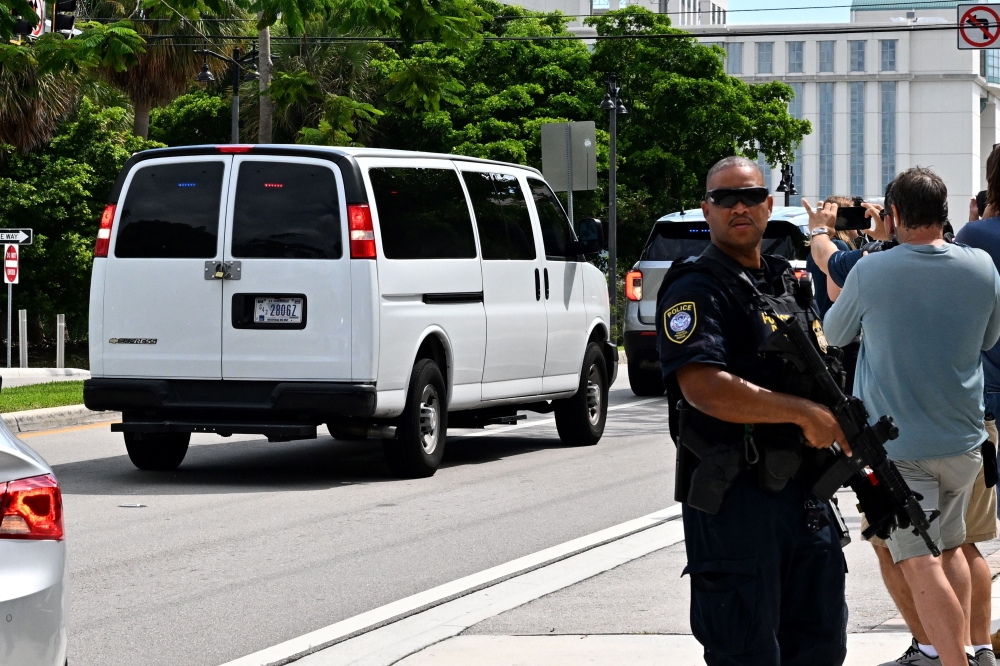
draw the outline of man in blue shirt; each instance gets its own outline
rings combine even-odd
[[[920,504],[927,511],[938,509],[942,514],[931,525],[931,533],[943,555],[935,559],[920,539],[906,530],[897,530],[886,543],[912,590],[916,611],[932,643],[929,647],[945,666],[964,666],[968,663],[964,646],[969,624],[970,572],[961,547],[966,538],[965,516],[974,483],[982,465],[980,446],[987,437],[983,427],[981,350],[992,348],[1000,336],[1000,277],[986,252],[944,242],[943,226],[947,218],[947,190],[940,178],[927,169],[915,168],[902,173],[893,183],[892,207],[899,247],[870,255],[850,271],[842,292],[823,322],[827,338],[832,345],[846,344],[863,331],[854,392],[874,415],[891,414],[899,426],[899,438],[886,444],[887,452],[912,489],[924,497]]]

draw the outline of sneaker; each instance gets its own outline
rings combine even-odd
[[[974,657],[970,658],[970,666],[997,666],[995,654],[990,648],[983,648],[976,652]]]
[[[939,658],[931,658],[919,650],[915,637],[908,648],[900,657],[893,661],[882,664],[879,666],[940,666],[941,663]],[[976,666],[975,662],[972,662],[970,657],[970,666]]]

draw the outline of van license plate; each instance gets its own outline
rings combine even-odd
[[[254,323],[277,323],[300,324],[302,321],[303,299],[299,298],[255,298]]]

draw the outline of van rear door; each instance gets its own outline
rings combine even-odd
[[[222,285],[222,374],[225,379],[350,380],[352,372],[351,343],[351,262],[348,247],[344,188],[339,170],[330,161],[288,156],[272,157],[236,156],[232,170],[225,240],[225,267],[228,274]]]
[[[207,278],[206,266],[221,256],[221,223],[226,207],[226,189],[232,157],[221,156],[152,159],[138,163],[126,179],[118,208],[105,273],[102,347],[105,376],[221,379],[222,290],[216,280]]]

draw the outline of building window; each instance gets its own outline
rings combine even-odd
[[[881,107],[881,182],[883,191],[886,186],[894,179],[896,171],[896,81],[882,81],[880,85]]]
[[[880,48],[881,54],[880,71],[887,72],[891,72],[896,71],[897,67],[896,62],[896,50],[897,40],[880,40]]]
[[[738,75],[742,74],[743,50],[743,42],[732,42],[726,44],[727,57],[726,60],[726,73],[733,75]]]
[[[865,72],[865,48],[866,42],[862,40],[853,40],[848,42],[850,51],[850,72]]]
[[[819,63],[818,71],[821,73],[830,73],[834,72],[834,63],[835,41],[818,41],[818,48]]]
[[[862,80],[849,83],[850,90],[850,196],[865,196],[864,159],[865,146],[864,139],[865,109],[865,84]]]
[[[757,74],[771,74],[773,71],[773,42],[758,42],[756,46],[757,48]]]
[[[788,105],[788,112],[791,117],[798,119],[802,119],[803,97],[804,84],[800,82],[793,82],[788,84],[793,89],[793,96]],[[795,148],[794,155],[794,160],[792,164],[794,173],[794,183],[798,192],[802,193],[802,166],[803,162],[802,153],[802,148],[801,143]]]
[[[591,0],[592,4],[592,11],[597,12],[610,11],[610,0]]]
[[[788,73],[803,73],[803,60],[804,42],[800,41],[787,42],[788,65],[787,70]]]
[[[765,185],[770,190],[771,182],[771,170],[769,165],[763,152],[758,152],[757,165],[763,175]]]
[[[981,51],[981,60],[980,73],[989,83],[1000,83],[1000,50],[989,49]]]
[[[818,83],[819,89],[819,198],[823,199],[833,195],[834,138],[833,134],[834,126],[834,83],[830,82]]]

